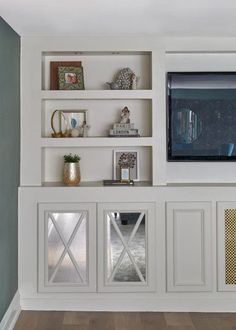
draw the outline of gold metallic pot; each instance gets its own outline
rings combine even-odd
[[[80,182],[81,177],[80,172],[80,166],[79,162],[72,163],[72,162],[70,163],[64,163],[63,180],[63,182],[67,185],[71,186],[75,186],[79,184]]]

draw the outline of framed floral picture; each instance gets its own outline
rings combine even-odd
[[[138,151],[128,150],[114,150],[113,153],[113,179],[116,180],[120,180],[121,178],[121,168],[129,168],[129,179],[134,181],[138,181],[139,179],[139,158]]]
[[[84,83],[83,70],[82,66],[80,67],[71,67],[73,66],[63,67],[59,66],[58,69],[58,80],[59,90],[84,90]]]

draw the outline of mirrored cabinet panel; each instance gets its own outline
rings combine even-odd
[[[38,292],[125,292],[155,291],[155,248],[153,250],[155,234],[155,203],[45,203],[41,203],[39,207],[38,225],[39,229],[38,252],[39,256],[38,279]]]
[[[48,239],[47,255],[48,265],[48,281],[51,283],[76,283],[87,284],[87,256],[88,252],[86,248],[88,213],[88,211],[78,213],[68,213],[64,212],[60,213],[52,212],[47,212],[47,227],[48,231],[47,235]]]
[[[146,240],[145,217],[145,212],[107,212],[106,217],[107,217],[106,228],[107,254],[107,280],[110,282],[145,282],[146,278]]]
[[[104,268],[101,267],[99,285],[101,290],[110,291],[117,290],[121,290],[121,287],[125,287],[127,291],[133,291],[138,290],[143,287],[147,288],[151,288],[152,270],[148,265],[155,268],[153,262],[149,263],[147,259],[152,257],[152,253],[149,254],[149,250],[154,233],[154,212],[152,203],[146,203],[144,207],[140,209],[140,204],[130,204],[129,210],[124,209],[127,207],[125,203],[120,204],[114,203],[110,204],[99,204],[99,215],[98,227],[100,244],[99,245],[99,252],[100,260],[103,260]],[[103,219],[99,219],[102,215]]]
[[[44,270],[38,274],[41,278],[43,273],[44,275],[39,282],[39,290],[53,291],[58,289],[58,287],[64,291],[70,291],[69,286],[73,292],[77,288],[88,288],[91,283],[91,279],[89,271],[89,253],[91,258],[94,252],[90,249],[89,238],[94,230],[89,222],[96,221],[96,216],[92,206],[87,207],[83,208],[79,205],[69,204],[65,204],[63,208],[61,205],[56,205],[49,208],[44,205],[40,205],[39,210],[39,227],[40,231],[39,242],[39,258],[41,254],[39,268]],[[92,265],[95,269],[96,260],[92,260]]]

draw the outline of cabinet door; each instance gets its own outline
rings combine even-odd
[[[100,292],[125,292],[154,291],[155,253],[155,245],[154,241],[155,233],[155,221],[154,214],[155,208],[153,203],[107,203],[98,205],[98,288]]]
[[[211,210],[211,202],[167,202],[167,287],[167,291],[172,292],[178,292],[211,291],[212,254]]]
[[[39,235],[38,254],[39,258],[38,289],[39,292],[81,292],[96,291],[96,204],[90,203],[88,204],[84,203],[78,204],[47,203],[39,205],[39,215],[38,219],[39,231]]]
[[[236,291],[236,202],[217,202],[217,210],[218,220],[217,218],[218,228],[217,232],[218,236],[218,291]]]

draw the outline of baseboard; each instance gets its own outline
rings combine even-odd
[[[20,296],[18,291],[17,291],[8,308],[1,322],[0,323],[0,330],[12,330],[14,327],[19,316],[21,310],[20,303]]]
[[[120,298],[112,299],[107,298],[95,299],[88,298],[86,299],[62,298],[58,299],[54,298],[44,298],[41,297],[37,298],[21,298],[21,306],[22,310],[43,310],[66,311],[92,311],[133,312],[139,311],[148,312],[232,312],[236,313],[236,299],[227,297],[209,298],[202,297],[202,298],[166,298],[134,299],[125,299]]]

